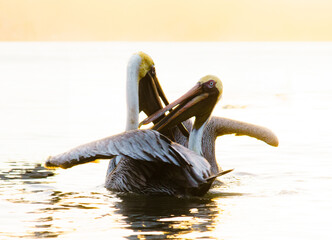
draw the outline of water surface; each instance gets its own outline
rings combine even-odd
[[[332,43],[0,43],[0,50],[0,224],[0,239],[31,238],[85,239],[98,238],[160,239],[167,238],[207,239],[331,239],[329,217],[332,213],[331,197],[332,193],[331,128],[332,92],[331,77]],[[222,184],[216,185],[206,196],[199,198],[180,199],[169,197],[149,197],[132,194],[117,194],[106,190],[103,186],[107,165],[106,161],[79,166],[65,170],[46,170],[41,165],[49,155],[59,153],[80,144],[121,132],[125,127],[125,81],[126,63],[131,54],[139,50],[147,51],[155,61],[158,77],[170,101],[186,92],[202,75],[213,74],[221,77],[224,85],[223,98],[216,108],[214,114],[262,125],[270,128],[279,136],[280,145],[277,149],[251,138],[230,136],[221,137],[217,143],[217,156],[219,163],[224,169],[235,168],[233,172],[221,178]]]

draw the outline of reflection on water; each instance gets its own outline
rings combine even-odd
[[[0,173],[0,178],[1,180],[26,179],[35,179],[46,178],[54,175],[54,173],[44,167],[39,163],[35,164],[34,167],[29,167],[29,166],[28,162],[23,165],[27,167],[21,168],[12,168],[8,171],[4,171]],[[10,165],[14,165],[18,163],[12,162],[11,161]]]
[[[18,231],[12,227],[8,229],[4,228],[0,232],[4,237],[31,238],[52,238],[60,236],[68,236],[69,239],[74,236],[84,237],[85,229],[84,223],[89,224],[89,228],[100,228],[107,232],[116,228],[122,229],[121,235],[129,239],[146,238],[181,238],[188,234],[205,238],[211,238],[209,232],[213,232],[216,224],[215,219],[222,214],[222,210],[214,199],[242,195],[241,193],[213,190],[204,197],[196,198],[177,198],[165,196],[147,196],[135,194],[114,194],[102,188],[98,188],[96,192],[83,191],[67,192],[56,190],[49,186],[54,182],[54,171],[48,170],[38,164],[23,163],[16,166],[12,161],[2,165],[12,169],[0,171],[2,183],[0,189],[1,200],[7,201],[7,205],[15,204],[17,206],[23,206],[18,209],[22,215],[18,220],[23,222],[24,228]],[[215,187],[222,187],[224,183],[220,182]],[[87,218],[82,221],[82,217]],[[109,226],[107,230],[103,228]],[[126,228],[129,232],[124,231]]]
[[[30,238],[85,239],[124,239],[161,239],[165,238],[198,239],[331,239],[329,218],[332,214],[331,110],[332,90],[331,80],[332,43],[196,43],[22,43],[0,43],[0,50],[0,220],[0,239]],[[277,149],[253,139],[244,137],[225,136],[217,141],[216,152],[218,161],[224,169],[236,169],[223,177],[204,198],[185,199],[127,194],[117,194],[107,191],[103,186],[107,163],[87,164],[64,170],[59,169],[53,170],[43,168],[41,164],[47,157],[83,143],[118,133],[125,128],[124,81],[128,56],[139,50],[146,51],[154,58],[159,79],[169,99],[174,99],[190,88],[201,76],[210,73],[221,76],[224,84],[223,100],[215,109],[214,114],[267,126],[279,136],[280,145]]]
[[[136,238],[136,234],[141,236],[158,235],[164,238],[175,238],[184,234],[191,233],[213,231],[214,219],[218,212],[216,204],[208,198],[204,199],[181,199],[169,197],[157,197],[122,195],[124,196],[120,196],[121,201],[116,204],[117,212],[125,217],[125,221],[135,233],[132,239]]]

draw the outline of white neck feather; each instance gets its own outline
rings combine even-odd
[[[138,128],[139,120],[139,108],[138,83],[139,71],[141,62],[141,58],[137,53],[130,58],[127,68],[127,81],[126,86],[127,108],[127,116],[126,131],[131,130],[137,129]]]
[[[206,121],[199,129],[193,128],[190,134],[189,139],[188,148],[193,151],[202,156],[203,155],[202,150],[202,144],[203,134],[205,127],[205,126],[208,121]]]

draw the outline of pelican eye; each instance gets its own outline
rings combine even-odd
[[[154,76],[156,72],[155,73],[155,68],[153,64],[151,67],[151,72]]]
[[[207,86],[210,88],[214,87],[216,83],[214,80],[210,80],[207,82]]]

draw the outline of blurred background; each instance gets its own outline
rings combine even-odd
[[[271,0],[207,0],[203,2],[199,0],[172,0],[164,1],[142,0],[138,1],[134,0],[119,1],[115,0],[56,0],[0,0],[0,41],[7,41],[332,41],[332,19],[331,15],[332,7],[332,2],[328,0],[281,0],[277,1]]]

